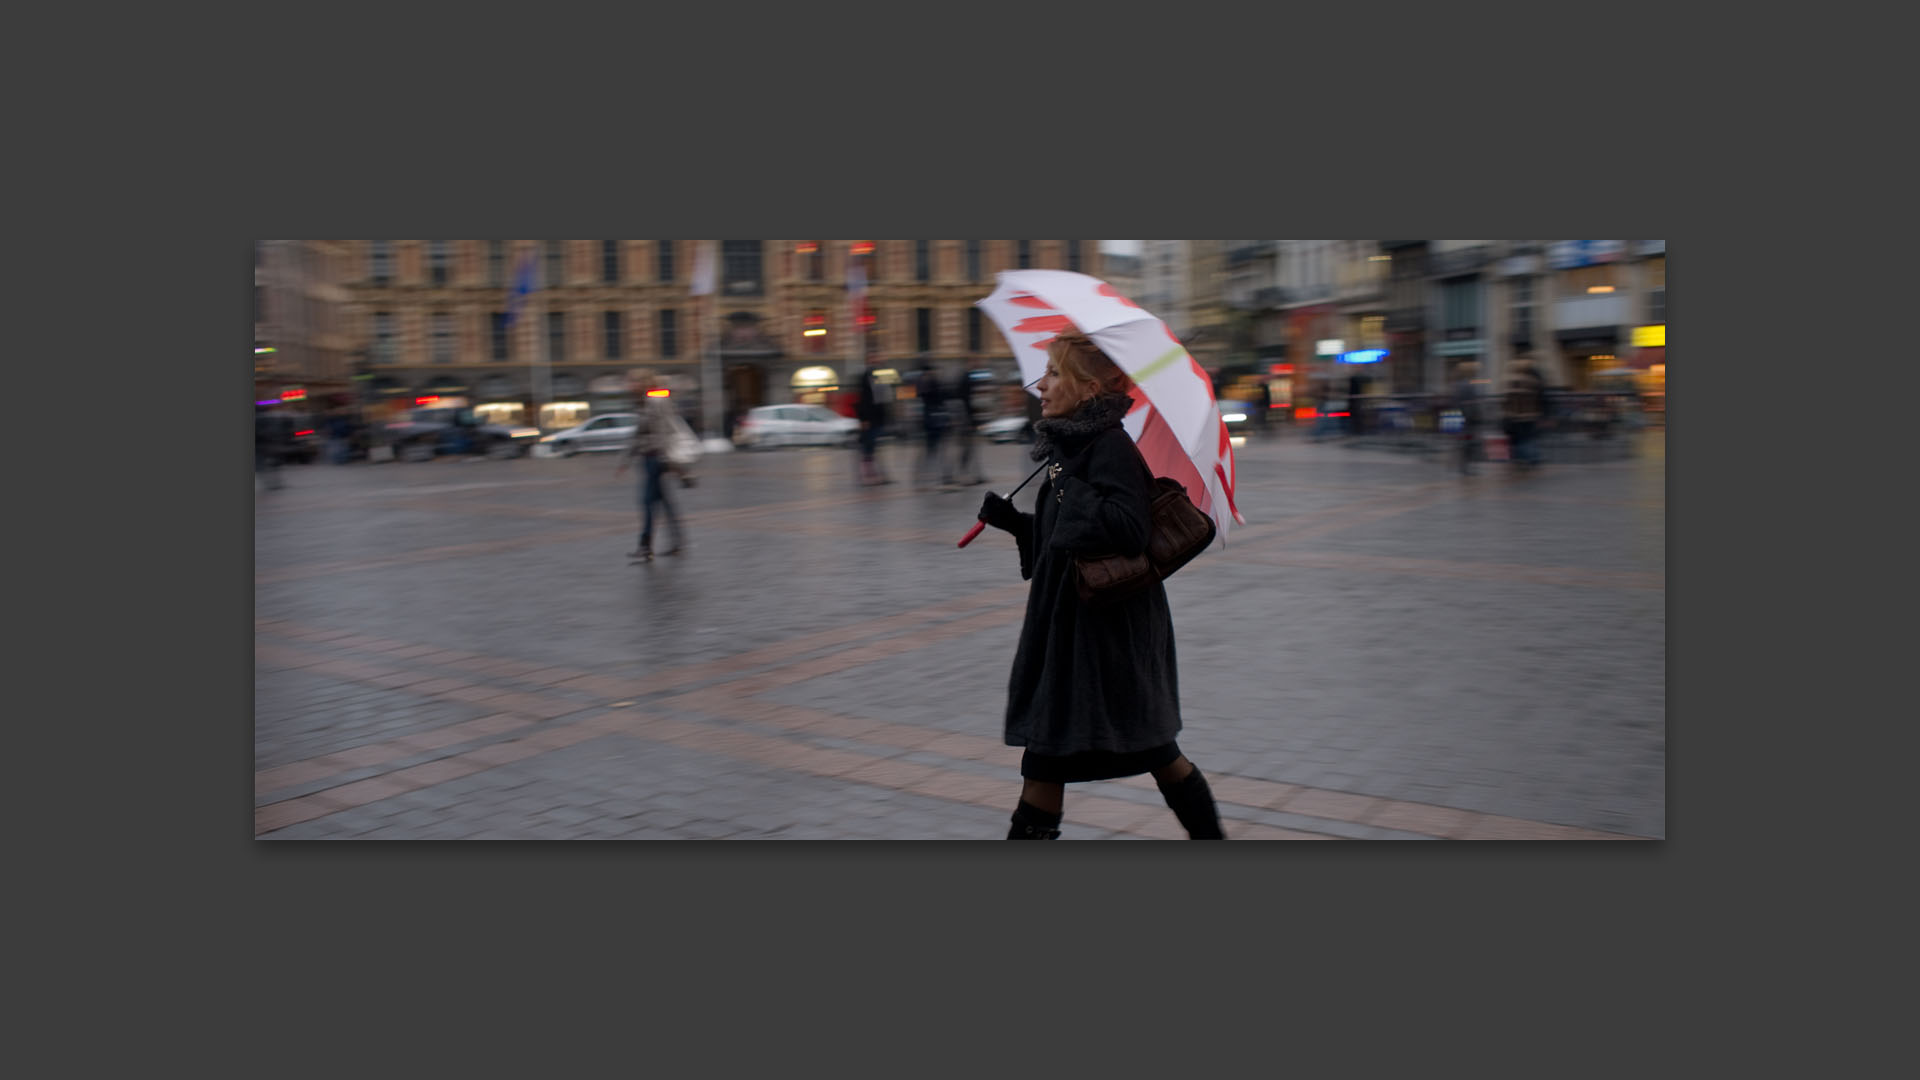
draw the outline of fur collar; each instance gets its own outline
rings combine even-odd
[[[1133,402],[1131,396],[1123,394],[1097,394],[1081,404],[1073,414],[1064,418],[1038,420],[1034,425],[1035,439],[1030,454],[1033,461],[1045,461],[1058,449],[1061,453],[1068,454],[1076,452],[1095,436],[1107,430],[1120,427]]]

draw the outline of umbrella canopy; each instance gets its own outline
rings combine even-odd
[[[1213,395],[1211,380],[1166,324],[1099,279],[1067,270],[1026,270],[999,272],[995,291],[975,304],[992,318],[1012,347],[1030,392],[1046,370],[1048,343],[1064,329],[1078,328],[1135,381],[1134,405],[1125,419],[1125,430],[1135,441],[1154,474],[1179,480],[1196,506],[1212,518],[1222,543],[1231,521],[1245,523],[1234,504],[1235,464],[1228,431]]]

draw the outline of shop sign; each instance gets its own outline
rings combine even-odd
[[[1636,249],[1636,254],[1643,256],[1663,255],[1665,251],[1665,240],[1643,240],[1638,242]]]
[[[1632,337],[1633,346],[1643,348],[1665,347],[1665,328],[1664,324],[1634,327]]]
[[[1625,248],[1624,242],[1619,240],[1567,240],[1554,242],[1548,249],[1549,266],[1558,270],[1615,262],[1619,259]]]
[[[1322,339],[1317,342],[1316,349],[1316,355],[1323,356],[1339,356],[1344,350],[1344,341],[1340,339]]]

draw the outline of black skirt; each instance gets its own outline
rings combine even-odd
[[[1169,742],[1146,750],[1123,753],[1106,751],[1093,751],[1064,755],[1047,755],[1028,751],[1023,754],[1020,771],[1023,778],[1048,783],[1071,783],[1122,778],[1145,774],[1173,762],[1182,755],[1176,741]]]

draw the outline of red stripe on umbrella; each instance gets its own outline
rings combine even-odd
[[[1066,315],[1050,315],[1026,318],[1014,326],[1015,332],[1026,333],[1048,331],[1056,332],[1068,328],[1072,323]]]
[[[1096,291],[1100,294],[1115,299],[1130,307],[1139,308],[1139,305],[1121,294],[1110,284],[1102,283]]]
[[[1021,306],[1037,308],[1043,310],[1056,310],[1048,302],[1030,294],[1022,294],[1010,298],[1008,302]]]

